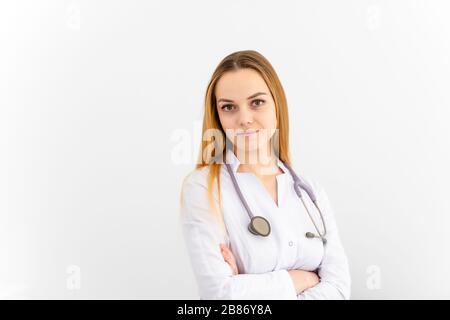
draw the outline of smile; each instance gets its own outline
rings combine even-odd
[[[254,130],[245,132],[237,133],[237,135],[244,136],[249,136],[254,134],[258,132],[260,130]]]

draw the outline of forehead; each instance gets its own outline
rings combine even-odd
[[[237,70],[229,71],[223,74],[216,84],[215,93],[217,99],[223,98],[230,99],[235,101],[240,100],[244,100],[248,97],[257,92],[265,92],[269,93],[269,90],[264,80],[258,72],[252,69],[247,68]]]

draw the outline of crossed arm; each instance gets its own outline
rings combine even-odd
[[[307,271],[299,269],[293,269],[288,271],[297,293],[297,295],[303,293],[307,289],[311,288],[315,286],[320,282],[320,278],[316,272]],[[234,275],[240,274],[239,273],[235,257],[229,248],[225,244],[221,243],[220,246],[221,253],[223,257],[225,262],[230,266],[233,271]]]
[[[181,221],[185,239],[192,266],[197,280],[200,297],[206,299],[294,299],[302,300],[319,299],[350,299],[350,277],[347,259],[339,239],[333,212],[325,193],[318,191],[317,196],[323,207],[324,216],[327,223],[327,248],[319,268],[312,272],[301,270],[288,270],[282,269],[260,274],[239,274],[235,258],[227,247],[223,244],[226,240],[210,210],[206,195],[207,190],[205,184],[191,179],[185,185],[181,205]]]

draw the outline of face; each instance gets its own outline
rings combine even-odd
[[[243,151],[247,153],[261,150],[270,146],[272,136],[275,132],[277,126],[277,122],[275,104],[271,94],[264,80],[257,71],[248,68],[224,73],[218,81],[215,88],[216,104],[219,117],[222,126],[228,138],[233,144],[236,150]]]

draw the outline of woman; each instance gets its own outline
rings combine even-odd
[[[297,175],[310,189],[317,200],[319,211],[304,190],[300,190],[301,200],[294,188],[294,178],[290,173],[288,110],[284,91],[276,73],[265,57],[253,50],[234,52],[223,59],[214,72],[207,88],[203,124],[203,135],[198,165],[183,181],[181,196],[180,219],[192,267],[195,274],[201,299],[349,299],[351,282],[347,258],[339,237],[334,215],[326,194],[319,184],[303,175]],[[261,225],[248,228],[251,216],[249,210],[255,216],[263,217]]]

